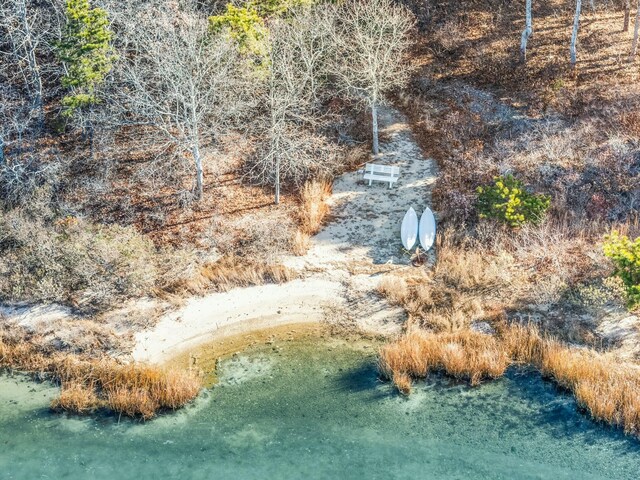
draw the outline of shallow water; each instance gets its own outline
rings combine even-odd
[[[0,377],[0,479],[145,479],[149,478],[222,479],[266,479],[279,478],[336,479],[420,478],[439,479],[537,479],[541,478],[636,479],[640,471],[640,442],[596,424],[577,412],[574,402],[534,374],[511,371],[506,378],[471,389],[442,379],[419,383],[409,399],[396,396],[388,385],[377,381],[372,347],[351,346],[342,340],[321,340],[311,344],[291,342],[258,349],[222,362],[219,383],[186,409],[144,424],[109,417],[97,418],[66,417],[49,413],[47,406],[56,389],[19,378]]]

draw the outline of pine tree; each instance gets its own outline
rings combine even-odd
[[[71,89],[71,93],[63,98],[62,103],[64,107],[63,115],[70,116],[77,110],[99,102],[96,93],[96,89],[110,71],[115,57],[111,43],[114,34],[109,28],[109,24],[107,12],[100,8],[91,8],[88,0],[66,0],[66,11],[67,23],[61,40],[57,45],[57,54],[64,64],[66,72],[62,79],[62,86]]]

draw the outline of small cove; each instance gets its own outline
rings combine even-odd
[[[632,479],[640,469],[640,443],[616,430],[594,423],[578,412],[574,401],[534,373],[512,368],[506,377],[473,389],[439,377],[418,383],[409,399],[396,395],[391,386],[378,380],[375,364],[375,345],[372,341],[308,335],[292,338],[275,335],[268,345],[258,341],[252,348],[218,361],[218,382],[186,409],[143,424],[111,417],[80,418],[50,414],[47,405],[57,390],[45,383],[39,385],[20,376],[0,376],[0,479],[67,478],[71,479],[220,478],[247,479],[282,478],[425,478],[532,479],[536,478]],[[203,352],[200,368],[213,368]]]

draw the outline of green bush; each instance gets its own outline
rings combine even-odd
[[[268,29],[266,20],[272,17],[285,16],[292,9],[305,5],[311,5],[314,0],[251,0],[238,7],[231,3],[227,4],[223,13],[209,17],[209,23],[210,31],[214,34],[227,33],[237,44],[241,53],[254,56],[265,61],[268,54],[268,47],[267,43]]]
[[[104,80],[111,70],[116,57],[111,43],[114,36],[110,28],[108,15],[106,11],[100,8],[91,8],[89,0],[66,0],[65,4],[66,24],[63,30],[61,40],[55,44],[55,51],[60,60],[64,63],[65,73],[61,80],[63,86],[72,91],[62,99],[63,115],[67,117],[71,116],[75,111],[97,103],[96,89]]]
[[[237,42],[240,52],[244,54],[253,55],[257,57],[262,58],[267,56],[267,50],[266,39],[268,31],[263,18],[259,13],[251,4],[241,7],[237,7],[232,4],[226,5],[226,11],[222,14],[209,17],[209,24],[211,32],[215,34],[226,32],[231,38]]]
[[[609,235],[605,236],[603,247],[605,256],[611,259],[615,266],[615,274],[622,279],[627,291],[627,295],[631,308],[640,304],[640,236],[633,241],[624,235],[620,235],[618,231],[614,231]]]
[[[511,175],[495,177],[493,185],[483,186],[477,188],[478,199],[477,206],[480,218],[494,218],[514,228],[522,226],[527,223],[537,224],[541,222],[547,209],[550,205],[550,197],[542,194],[532,194],[526,191],[521,181],[516,179]]]

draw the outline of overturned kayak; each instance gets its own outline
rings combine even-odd
[[[425,251],[428,251],[433,245],[435,241],[436,231],[436,227],[435,218],[432,211],[427,207],[421,216],[419,227],[419,236],[420,244]]]
[[[402,243],[405,249],[408,250],[412,249],[415,244],[416,244],[418,235],[418,218],[416,212],[411,206],[406,213],[403,219],[401,227],[401,237]]]

